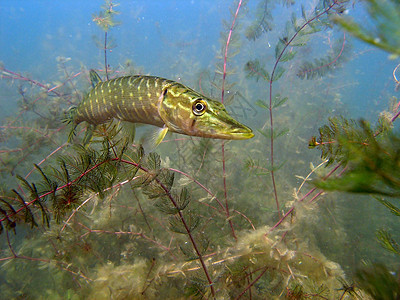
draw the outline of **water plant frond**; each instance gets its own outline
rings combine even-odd
[[[387,231],[383,229],[376,231],[376,235],[382,247],[395,254],[400,256],[400,245],[393,239],[391,234]]]
[[[267,0],[263,0],[258,3],[256,10],[254,21],[246,28],[245,33],[246,38],[250,40],[255,40],[259,38],[263,34],[267,32],[272,30],[273,26],[272,21],[273,23],[273,18],[271,12],[275,5],[274,1]]]
[[[179,215],[173,215],[175,216],[171,216],[169,220],[170,230],[177,233],[184,234],[188,234],[188,232],[181,222],[181,219]],[[186,214],[185,218],[188,226],[189,232],[191,233],[199,226],[200,222],[200,217],[194,213],[190,211],[189,210]]]
[[[296,74],[299,78],[304,79],[311,79],[323,77],[324,75],[337,69],[341,66],[348,60],[348,55],[350,47],[343,38],[336,41],[333,46],[324,57],[316,58],[312,61],[307,61],[302,64]]]
[[[372,129],[370,124],[362,120],[358,122],[341,118],[331,118],[329,127],[326,125],[320,128],[320,136],[317,140],[314,136],[310,141],[310,148],[318,147],[322,152],[322,157],[329,160],[328,164],[335,161],[347,166],[347,170],[339,177],[331,178],[316,182],[317,186],[327,190],[334,190],[358,193],[365,193],[396,197],[400,197],[400,172],[398,166],[400,163],[400,137],[390,130],[382,133],[376,130]],[[381,128],[378,124],[377,128]]]
[[[357,283],[360,288],[366,292],[374,299],[396,299],[400,293],[400,286],[397,278],[384,265],[380,264],[374,264],[365,266],[356,273]]]
[[[260,78],[266,80],[266,81],[270,81],[270,76],[267,70],[262,66],[260,61],[257,59],[249,61],[245,65],[244,69],[247,74],[245,75],[249,78],[255,78],[257,82]]]
[[[309,147],[312,148],[318,147],[321,151],[321,159],[328,159],[327,165],[329,165],[336,161],[337,162],[346,163],[347,159],[346,153],[347,153],[345,146],[347,140],[347,144],[352,143],[356,145],[360,145],[361,147],[367,143],[365,135],[358,125],[356,121],[346,119],[342,117],[329,118],[329,125],[325,125],[319,128],[319,136],[317,139],[314,135],[309,142]]]
[[[400,56],[400,50],[399,46],[400,42],[400,3],[396,0],[366,0],[364,2],[373,22],[368,27],[359,23],[348,17],[337,15],[333,17],[334,22],[353,35],[365,42],[389,52]]]
[[[48,211],[44,203],[45,199],[45,197],[39,197],[39,194],[37,189],[34,183],[30,184],[27,180],[22,177],[18,175],[17,174],[17,178],[20,182],[22,186],[25,190],[29,191],[30,195],[30,199],[35,200],[35,205],[39,206],[42,216],[42,220],[44,225],[45,224],[48,228],[49,226],[49,216]],[[33,215],[30,215],[31,220],[32,224],[34,224],[34,220]]]
[[[111,161],[111,149],[104,143],[105,148],[98,150],[89,147],[87,148],[78,145],[74,146],[75,152],[75,156],[59,156],[57,160],[58,166],[49,167],[47,171],[35,164],[35,167],[39,174],[41,179],[36,183],[30,183],[24,178],[18,175],[16,176],[20,183],[20,189],[13,189],[10,199],[3,197],[0,202],[0,206],[2,218],[0,223],[5,222],[7,226],[12,226],[16,220],[20,220],[20,214],[24,213],[24,223],[32,224],[30,226],[37,226],[37,222],[35,218],[35,210],[39,210],[42,216],[42,223],[49,227],[51,213],[54,216],[55,221],[60,221],[66,213],[81,204],[84,193],[89,192],[97,193],[101,198],[105,196],[106,191],[113,183],[117,177],[118,171],[118,161]],[[52,208],[50,212],[47,207],[49,203]]]
[[[38,225],[34,217],[34,215],[30,207],[29,208],[25,200],[21,195],[21,194],[14,189],[11,191],[16,195],[15,200],[17,200],[19,203],[22,208],[23,206],[24,218],[24,222],[31,225],[31,229],[32,228]]]
[[[118,6],[119,4],[114,2],[110,0],[106,0],[104,5],[100,6],[103,10],[98,13],[99,14],[93,14],[92,17],[93,21],[102,29],[107,32],[110,28],[117,26],[121,23],[117,22],[114,17],[120,13],[120,12],[114,9],[114,8]]]

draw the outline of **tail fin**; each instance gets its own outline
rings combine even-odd
[[[75,123],[76,109],[78,108],[75,106],[71,107],[64,113],[64,118],[62,121],[63,123],[72,124],[72,127],[70,132],[68,136],[68,142],[71,142],[73,138],[76,134],[76,128],[78,124]]]

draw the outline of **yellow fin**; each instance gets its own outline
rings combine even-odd
[[[162,141],[166,135],[168,131],[168,127],[164,126],[164,127],[156,131],[152,139],[153,143],[151,144],[154,145],[154,148],[158,146]]]
[[[166,135],[168,131],[168,127],[164,126],[165,127],[159,128],[154,132],[147,135],[147,137],[145,137],[143,141],[144,147],[147,151],[145,152],[149,152],[155,149],[162,141]]]

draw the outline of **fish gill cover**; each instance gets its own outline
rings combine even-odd
[[[141,1],[39,2],[1,1],[0,6],[0,103],[1,107],[0,192],[0,298],[11,299],[320,299],[396,299],[399,295],[399,153],[398,46],[400,42],[400,7],[396,0],[345,1],[341,0],[299,1],[290,0],[225,1]],[[118,82],[115,78],[137,75],[168,78],[224,105],[232,118],[254,129],[255,138],[239,141],[226,141],[176,134],[167,135],[158,147],[150,150],[146,146],[150,126],[134,126],[118,117],[120,106],[111,107],[114,119],[94,124],[84,122],[78,126],[73,139],[67,139],[72,125],[63,123],[100,81]],[[200,116],[203,107],[192,106]]]

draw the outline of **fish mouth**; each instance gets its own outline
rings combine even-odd
[[[254,134],[250,128],[246,129],[237,129],[228,131],[220,132],[212,131],[214,132],[203,132],[195,134],[191,133],[190,135],[194,135],[199,136],[206,138],[220,139],[225,140],[245,140],[254,137]]]
[[[249,128],[243,125],[244,126],[240,128],[236,128],[229,131],[227,133],[220,137],[221,139],[240,140],[250,139],[250,138],[254,137],[254,135],[253,131]]]
[[[242,140],[249,139],[254,137],[254,133],[251,131],[244,131],[242,132],[238,132],[230,133],[227,138],[227,139],[238,140]]]

